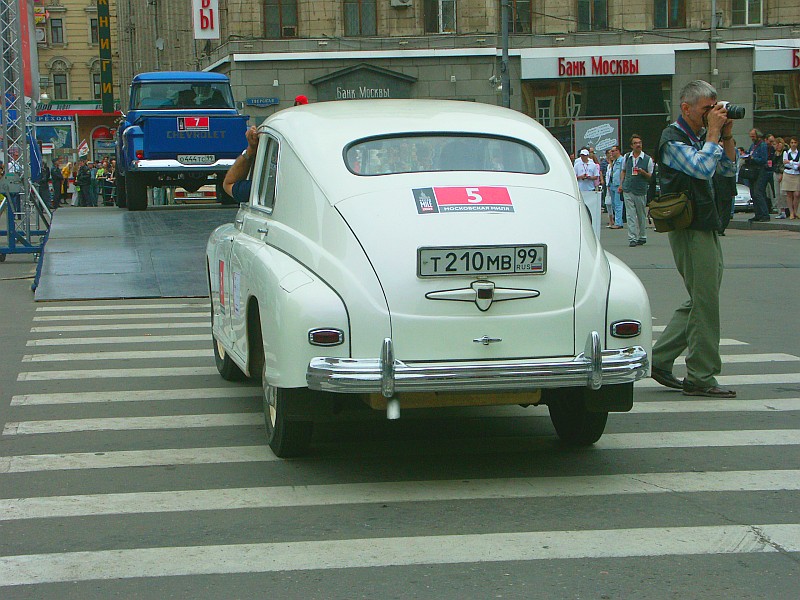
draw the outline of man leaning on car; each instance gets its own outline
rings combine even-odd
[[[694,212],[689,228],[668,232],[669,240],[676,265],[690,297],[675,312],[653,348],[652,363],[652,377],[661,385],[682,390],[684,395],[723,398],[736,398],[736,391],[719,387],[716,376],[721,372],[719,294],[723,270],[723,258],[719,239],[720,217],[712,183],[715,178],[735,176],[735,148],[731,132],[732,124],[722,103],[717,103],[716,89],[705,81],[697,80],[685,85],[680,94],[680,115],[676,121],[663,130],[658,147],[661,193],[686,193],[691,199]],[[686,367],[688,376],[681,382],[672,373],[673,362],[687,348]]]

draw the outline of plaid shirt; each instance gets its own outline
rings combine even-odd
[[[665,164],[673,169],[684,173],[695,179],[710,180],[716,174],[731,177],[735,177],[736,169],[734,162],[729,159],[719,144],[702,141],[706,133],[703,129],[699,137],[695,135],[684,120],[680,117],[671,125],[685,131],[693,141],[693,145],[684,144],[679,142],[668,142],[664,149],[662,159]]]

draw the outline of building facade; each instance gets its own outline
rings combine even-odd
[[[747,131],[753,126],[783,136],[800,134],[800,4],[795,0],[509,0],[511,107],[542,122],[569,151],[587,143],[601,149],[619,141],[624,149],[631,134],[643,135],[647,147],[654,144],[661,129],[676,115],[678,90],[687,82],[700,77],[716,85],[721,98],[746,107],[746,117],[734,126],[737,143],[747,146]],[[125,82],[138,71],[201,68],[228,73],[236,96],[255,123],[277,110],[291,106],[296,95],[305,94],[312,102],[378,98],[444,98],[500,104],[501,0],[218,0],[220,40],[193,40],[191,1],[133,0],[120,10],[121,71]]]
[[[73,161],[77,159],[80,143],[86,141],[89,158],[96,159],[113,154],[113,136],[120,113],[116,108],[111,112],[103,112],[101,101],[101,61],[100,57],[101,31],[96,0],[37,0],[34,5],[40,80],[41,98],[37,108],[36,124],[37,138],[42,142],[46,160],[60,158]],[[118,62],[116,49],[117,31],[115,0],[109,2],[112,61],[112,73],[116,75]],[[117,92],[119,85],[114,81],[111,86]]]

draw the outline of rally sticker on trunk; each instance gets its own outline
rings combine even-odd
[[[511,213],[515,211],[507,187],[478,186],[480,187],[433,187],[412,189],[419,215],[420,214],[454,212],[488,212]]]
[[[177,117],[177,125],[178,131],[209,131],[209,116],[198,116],[196,117]]]

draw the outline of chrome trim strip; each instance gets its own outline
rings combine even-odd
[[[584,354],[586,358],[590,363],[590,371],[587,382],[587,387],[593,390],[601,389],[602,384],[603,375],[602,368],[602,351],[599,333],[593,330],[587,338]]]
[[[393,398],[395,391],[395,375],[394,371],[395,365],[393,346],[391,338],[385,338],[382,345],[380,359],[380,391],[385,398]]]
[[[172,159],[159,159],[155,160],[143,159],[131,162],[130,171],[140,172],[149,171],[207,171],[211,170],[218,171],[227,171],[234,163],[236,159],[219,159],[213,163],[205,165],[186,165]]]
[[[381,393],[387,398],[387,393],[433,391],[495,391],[586,386],[599,373],[602,385],[631,383],[649,375],[649,359],[645,349],[637,345],[628,348],[598,352],[591,358],[582,353],[574,357],[489,361],[405,363],[395,359],[391,369],[388,359],[360,359],[317,357],[310,361],[307,371],[307,382],[310,389],[340,393]]]

